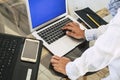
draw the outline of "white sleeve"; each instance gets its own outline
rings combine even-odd
[[[71,80],[75,80],[79,77],[82,76],[88,72],[93,72],[101,69],[105,67],[111,63],[111,62],[119,57],[120,57],[120,32],[119,34],[120,30],[120,13],[118,17],[117,15],[110,23],[108,28],[104,34],[99,37],[96,41],[94,46],[86,50],[82,55],[82,56],[76,59],[72,62],[69,62],[66,66],[66,72],[68,76]]]
[[[117,16],[120,16],[119,13],[120,15],[120,9],[119,7],[118,12],[115,17],[111,20],[109,24],[100,26],[99,28],[95,29],[89,29],[85,30],[85,37],[87,41],[94,40],[95,40],[107,30],[108,26],[110,26],[112,24],[119,24],[120,22],[119,21],[119,17]],[[118,21],[117,22],[117,20],[118,20]]]
[[[98,28],[94,29],[89,29],[85,30],[85,37],[87,41],[95,40],[102,34],[107,30],[108,26],[107,25],[103,25]]]

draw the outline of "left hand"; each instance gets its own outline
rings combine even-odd
[[[65,75],[66,75],[66,71],[65,68],[67,64],[67,63],[71,61],[69,58],[63,57],[53,56],[51,60],[52,65],[55,71],[56,69],[56,71],[61,73]]]

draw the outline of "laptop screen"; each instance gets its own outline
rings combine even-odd
[[[59,16],[65,13],[66,13],[66,0],[28,0],[29,9],[30,13],[31,22],[32,28],[33,29],[39,26],[40,25],[41,25]]]

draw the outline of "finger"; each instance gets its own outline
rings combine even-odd
[[[61,57],[55,55],[51,57],[53,58],[51,59],[54,59],[59,60]]]
[[[74,37],[76,35],[72,32],[67,31],[66,34],[69,36]]]
[[[58,64],[52,64],[53,67],[58,67]]]
[[[72,22],[70,22],[65,25],[67,26],[71,26]]]
[[[53,67],[53,68],[55,71],[59,71],[57,67]]]
[[[53,64],[57,64],[59,60],[57,60],[52,58],[50,62]]]
[[[63,71],[64,70],[59,67],[54,67],[54,70],[63,74],[65,75],[67,74]]]
[[[65,30],[69,27],[72,27],[68,25],[66,25],[60,29]]]
[[[70,22],[66,24],[65,24],[63,28],[63,29],[68,26],[71,27],[72,27],[72,24],[74,23]]]
[[[73,27],[67,26],[66,26],[61,29],[63,30],[72,31],[73,29]]]
[[[64,57],[62,57],[63,59],[70,60],[70,58]]]
[[[61,57],[57,56],[52,56],[51,61],[51,63],[58,63],[58,61],[59,61]]]

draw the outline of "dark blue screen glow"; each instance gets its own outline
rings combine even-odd
[[[37,27],[37,26],[41,25],[50,20],[53,19],[58,16],[66,12],[66,1],[64,0],[28,0],[29,2],[28,1],[29,5],[30,13],[32,25],[32,29]]]

